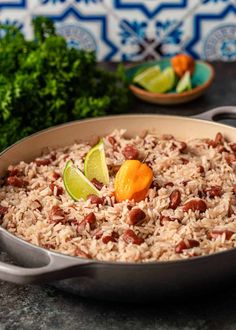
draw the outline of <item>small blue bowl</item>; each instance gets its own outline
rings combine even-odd
[[[126,76],[130,83],[129,87],[133,94],[139,98],[148,102],[152,103],[170,105],[186,103],[190,101],[195,99],[201,95],[208,89],[212,82],[214,78],[215,74],[214,68],[210,64],[203,61],[195,61],[195,69],[193,74],[191,78],[192,86],[193,86],[192,90],[181,93],[177,93],[174,91],[170,91],[166,93],[154,93],[147,91],[136,85],[132,84],[133,78],[137,72],[143,69],[148,68],[152,66],[159,65],[162,70],[166,68],[171,66],[170,59],[164,59],[159,60],[140,64],[127,68],[126,72]]]

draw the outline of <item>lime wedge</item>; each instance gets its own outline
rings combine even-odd
[[[158,76],[161,72],[161,70],[159,66],[157,65],[152,67],[151,67],[147,69],[141,71],[143,72],[139,73],[134,77],[133,82],[138,84],[145,88],[146,88],[146,84],[152,79]]]
[[[176,90],[177,93],[181,93],[185,91],[191,90],[192,88],[191,80],[191,76],[189,71],[186,71],[182,78],[180,80],[177,85]]]
[[[147,83],[145,87],[148,91],[153,92],[160,93],[164,93],[170,90],[174,87],[175,83],[175,75],[174,71],[172,67],[169,67],[165,69],[159,75],[152,79]]]
[[[82,198],[82,199],[86,200],[88,195],[93,194],[100,196],[100,191],[96,189],[96,188],[84,175],[79,169],[75,167],[71,161],[68,161],[64,170],[63,175],[63,180],[65,188],[68,193],[73,199],[77,201]]]
[[[101,139],[100,142],[96,145],[87,153],[84,164],[84,172],[86,177],[90,180],[95,179],[104,184],[108,184],[109,182],[109,174],[106,162],[104,147],[104,143]]]

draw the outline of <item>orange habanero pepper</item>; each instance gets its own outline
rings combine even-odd
[[[115,196],[118,203],[125,200],[134,200],[138,202],[145,199],[146,195],[151,184],[153,179],[153,173],[152,169],[145,164],[137,160],[126,160],[117,173],[115,179]]]
[[[185,54],[178,54],[171,59],[171,63],[174,70],[176,74],[180,77],[182,77],[186,71],[190,71],[191,75],[194,71],[195,67],[195,63],[193,58]]]

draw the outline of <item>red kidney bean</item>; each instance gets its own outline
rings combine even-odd
[[[54,161],[55,161],[57,157],[56,158],[56,153],[52,153],[50,156],[51,160]]]
[[[159,190],[161,188],[159,184],[158,185],[157,181],[153,181],[151,185],[151,188],[156,188],[156,190]]]
[[[230,145],[231,150],[234,152],[236,152],[236,143],[234,143]]]
[[[169,221],[173,221],[172,220],[169,216],[166,216],[160,215],[160,220],[159,218],[160,222],[160,225],[163,226],[165,222]]]
[[[223,145],[224,141],[224,137],[223,136],[219,131],[216,135],[214,140],[210,140],[207,142],[209,146],[213,146],[211,147],[215,148],[220,145]]]
[[[111,241],[112,242],[117,242],[118,238],[119,238],[119,234],[117,232],[113,231],[112,232],[110,235],[107,235],[102,238],[102,242],[105,244],[107,244]]]
[[[96,240],[100,239],[102,237],[103,233],[103,232],[99,227],[93,234],[93,238],[94,236]]]
[[[142,210],[139,208],[133,208],[131,211],[130,210],[126,219],[126,223],[128,223],[130,225],[134,225],[138,224],[143,221],[146,217],[146,213]]]
[[[9,176],[7,179],[7,183],[8,185],[21,188],[27,185],[28,183],[28,182],[22,179],[17,177],[18,176]]]
[[[205,173],[205,170],[203,166],[202,165],[198,165],[197,167],[197,171],[202,174]]]
[[[192,239],[188,239],[187,242],[187,244],[189,248],[198,247],[200,245],[199,241]]]
[[[203,194],[201,190],[198,190],[197,196],[198,194],[199,198],[202,198],[203,196]]]
[[[108,139],[109,143],[113,146],[117,145],[115,144],[117,143],[115,138],[111,136],[109,136]]]
[[[184,212],[188,212],[189,210],[196,211],[205,212],[207,208],[207,206],[205,202],[203,200],[199,199],[200,200],[191,200],[187,202],[183,205],[183,210]]]
[[[57,172],[53,172],[53,176],[52,174],[54,180],[56,180],[60,178],[62,176]]]
[[[232,153],[228,153],[225,155],[225,159],[228,164],[231,165],[236,162],[236,155]]]
[[[36,199],[36,200],[33,201],[33,209],[36,210],[36,209],[40,211],[41,211],[43,207],[42,206],[41,202],[40,201]]]
[[[78,247],[77,247],[75,251],[75,255],[82,258],[86,258],[90,259],[92,258],[91,255],[85,252]]]
[[[185,151],[187,148],[187,144],[184,142],[180,141],[180,146],[179,150],[181,153]]]
[[[233,191],[236,196],[236,184],[234,184],[233,187]]]
[[[122,153],[126,159],[131,160],[138,159],[139,155],[139,151],[133,146],[131,145],[127,145],[122,151]]]
[[[180,191],[176,189],[177,190],[175,190],[171,193],[169,198],[170,198],[169,208],[174,209],[174,210],[178,207],[181,202],[181,195]]]
[[[174,139],[174,136],[170,134],[163,134],[161,137],[162,140],[166,140],[166,141]]]
[[[101,198],[93,194],[91,194],[87,196],[87,199],[89,199],[91,203],[92,204],[96,204],[97,206],[101,204],[102,206],[104,203],[104,198],[101,197]]]
[[[236,206],[236,198],[232,197],[234,198],[231,198],[229,202],[228,213],[228,217],[230,217],[234,214],[234,210],[232,206]]]
[[[223,194],[222,188],[223,187],[219,186],[215,185],[217,186],[212,186],[208,188],[204,189],[204,193],[206,193],[210,198],[219,197]]]
[[[218,144],[223,144],[224,143],[224,139],[223,135],[219,132],[218,132],[215,137],[215,143]]]
[[[49,186],[50,190],[54,193],[54,189],[56,188],[56,196],[59,196],[63,194],[64,193],[64,189],[61,187],[53,183],[52,182]]]
[[[101,190],[103,186],[103,183],[102,183],[95,178],[94,177],[91,181],[92,184],[99,190]]]
[[[214,148],[218,147],[217,146],[216,142],[213,140],[208,140],[207,143],[209,147],[212,146]]]
[[[144,239],[143,238],[138,236],[139,235],[136,235],[134,231],[130,229],[128,229],[124,232],[123,237],[123,239],[127,244],[132,243],[132,244],[141,245],[144,241]]]
[[[200,244],[197,240],[191,239],[185,239],[187,240],[182,240],[176,245],[175,250],[176,253],[181,253],[186,249],[190,249],[194,247],[198,247]]]
[[[179,145],[177,145],[177,144],[173,142],[170,148],[170,150],[174,150],[178,149],[179,152],[182,153],[187,149],[187,144],[185,142],[179,141]]]
[[[189,163],[189,160],[184,158],[181,158],[182,163],[185,165]]]
[[[119,170],[121,166],[122,165],[111,165],[109,166],[109,170],[112,174],[116,174]]]
[[[108,244],[110,241],[114,242],[114,240],[111,235],[106,235],[108,236],[104,236],[102,239],[102,241],[104,244]]]
[[[8,207],[5,207],[0,205],[0,219],[2,219],[4,215],[8,212]]]
[[[82,233],[85,229],[86,225],[86,221],[84,218],[77,226],[77,230],[78,234],[82,234]]]
[[[234,211],[230,202],[229,203],[227,215],[229,217],[231,217],[234,213]]]
[[[48,158],[40,159],[39,158],[35,160],[36,165],[39,166],[45,166],[50,164],[51,163],[51,159]]]
[[[175,252],[178,253],[178,254],[183,252],[183,250],[187,249],[187,246],[184,240],[182,240],[176,245],[175,249]]]
[[[219,153],[228,152],[226,148],[222,145],[218,145],[217,148],[217,150]]]
[[[11,168],[13,169],[8,170],[7,176],[9,177],[13,177],[16,176],[16,177],[21,175],[23,173],[21,172],[20,171],[20,170],[16,168]]]
[[[44,246],[43,247],[46,249],[55,249],[56,245],[55,247],[55,244],[50,243],[46,243],[42,245]]]
[[[76,227],[78,224],[78,220],[75,218],[70,218],[69,220],[68,218],[68,223],[71,224],[75,225]]]
[[[172,142],[171,147],[170,145],[170,150],[173,151],[178,149],[177,145],[175,144],[177,143]]]
[[[84,230],[85,228],[87,223],[88,223],[91,230],[95,229],[96,221],[96,217],[94,213],[92,212],[90,213],[84,217],[84,218],[77,226],[77,231],[80,235]]]
[[[164,186],[165,188],[169,186],[169,187],[173,187],[174,185],[172,182],[168,182],[164,184]]]
[[[217,237],[222,235],[225,234],[225,238],[226,240],[230,240],[230,239],[234,233],[235,232],[233,232],[229,230],[213,230],[208,234],[210,234],[210,238],[214,239],[217,238]]]
[[[49,213],[49,220],[54,223],[54,222],[56,223],[60,222],[64,223],[65,222],[67,218],[66,213],[59,207],[61,206],[55,205],[51,208],[51,209]]]
[[[86,223],[89,223],[91,229],[94,229],[95,227],[96,221],[96,217],[94,213],[93,212],[89,213],[87,216],[86,215],[84,219]]]

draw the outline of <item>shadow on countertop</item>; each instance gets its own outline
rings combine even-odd
[[[0,294],[1,305],[0,310],[0,329],[7,329],[110,329],[163,329],[167,330],[172,329],[186,329],[197,330],[212,329],[217,330],[236,329],[236,308],[235,304],[236,296],[236,288],[226,290],[221,288],[214,294],[203,296],[198,299],[194,298],[189,298],[183,301],[180,299],[174,302],[172,300],[148,304],[144,305],[140,304],[125,304],[92,300],[83,298],[69,294],[53,288],[47,285],[41,286],[32,286],[34,285],[21,286],[0,282],[1,289]]]

